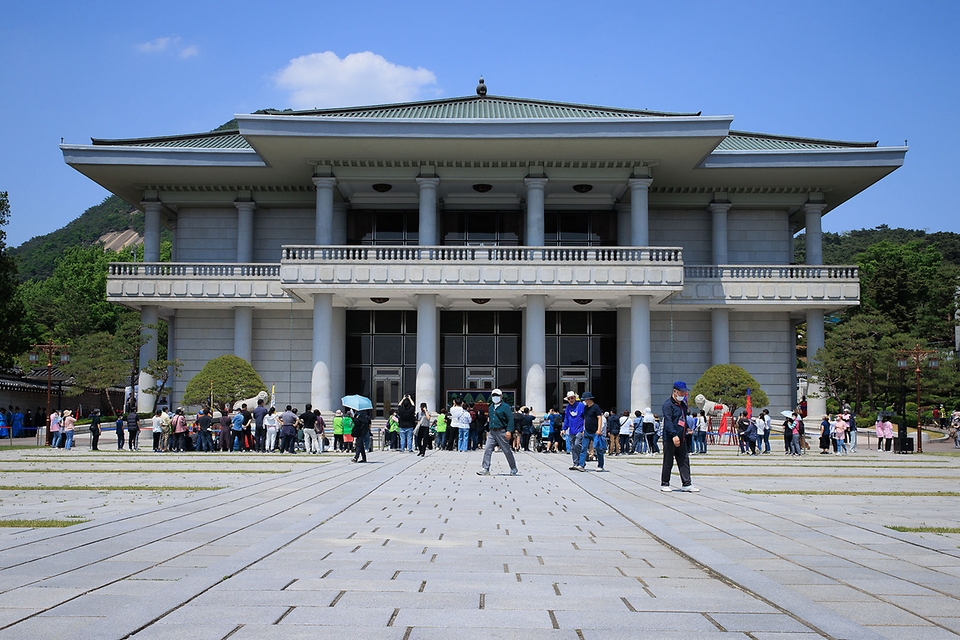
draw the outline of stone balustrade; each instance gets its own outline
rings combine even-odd
[[[756,307],[766,305],[799,309],[814,308],[834,309],[859,304],[859,288],[858,267],[846,265],[710,265],[684,267],[684,285],[682,291],[672,298],[672,303],[709,308],[729,306]]]
[[[110,263],[108,272],[107,291],[108,301],[134,305],[143,304],[156,304],[177,307],[188,307],[194,304],[208,304],[212,302],[255,304],[289,303],[291,299],[280,283],[280,265],[265,263],[192,263],[165,262],[161,263]]]
[[[603,247],[594,248],[570,247],[436,246],[432,247],[406,246],[284,246],[282,250],[282,261],[286,263],[302,262],[338,264],[345,262],[408,262],[412,261],[470,263],[561,263],[617,262],[628,263],[657,262],[682,263],[682,252],[681,248],[655,247],[631,248]]]

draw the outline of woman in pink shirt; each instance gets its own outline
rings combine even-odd
[[[886,440],[886,450],[890,451],[893,441],[893,426],[890,421],[889,417],[884,419],[883,425],[883,429],[884,437]]]
[[[847,455],[847,449],[845,439],[845,435],[848,428],[848,423],[838,414],[833,426],[833,435],[836,445],[836,455]]]
[[[61,434],[60,429],[61,417],[59,412],[55,411],[49,415],[49,428],[51,435],[51,447],[55,449],[59,446]]]
[[[62,428],[65,439],[65,444],[64,448],[69,451],[72,447],[76,418],[71,411],[68,409],[64,411],[64,415],[62,423]]]

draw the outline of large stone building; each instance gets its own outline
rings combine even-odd
[[[435,408],[449,390],[500,387],[516,390],[518,402],[540,409],[558,403],[566,389],[591,390],[603,406],[634,409],[660,405],[674,379],[696,380],[713,363],[740,364],[759,380],[777,410],[796,402],[795,325],[807,322],[809,349],[823,345],[823,314],[860,302],[856,267],[821,266],[821,217],[902,165],[906,148],[731,131],[732,116],[666,113],[488,96],[481,85],[476,96],[392,105],[238,115],[235,130],[61,146],[67,164],[146,212],[145,263],[111,265],[108,299],[140,310],[146,323],[168,320],[170,354],[184,361],[184,377],[174,381],[174,398],[209,359],[229,352],[249,360],[268,384],[276,385],[279,404],[309,402],[331,412],[345,392],[373,396],[380,412],[405,392]],[[173,262],[158,263],[161,227],[173,232]],[[806,265],[793,265],[793,235],[806,228]],[[155,336],[142,355],[155,356]]]

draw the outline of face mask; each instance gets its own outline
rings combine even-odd
[[[491,401],[495,404],[499,404],[501,401],[501,397],[496,395],[492,396],[491,397]]]

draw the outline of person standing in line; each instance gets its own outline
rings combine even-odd
[[[520,421],[521,429],[521,446],[523,451],[528,452],[530,451],[529,444],[534,431],[533,417],[531,414],[531,409],[528,407],[522,407]]]
[[[220,451],[225,452],[231,451],[232,446],[231,431],[232,421],[225,406],[223,411],[218,418],[220,428],[219,437],[219,447]]]
[[[273,453],[276,446],[279,423],[275,408],[272,406],[264,417],[264,423],[266,430],[265,452],[269,453]]]
[[[855,414],[847,413],[844,416],[844,420],[848,426],[847,433],[850,445],[849,450],[850,453],[855,453],[857,444],[857,435],[856,418]]]
[[[441,409],[436,416],[436,435],[435,446],[438,451],[444,450],[446,446],[447,425],[448,421],[446,415]]]
[[[836,456],[847,455],[847,448],[845,438],[848,426],[844,418],[841,414],[837,414],[833,427],[833,434],[832,434],[836,444]]]
[[[370,429],[371,420],[370,415],[370,410],[354,411],[354,422],[353,433],[355,441],[355,454],[352,461],[355,463],[367,463],[367,455],[366,436]]]
[[[885,441],[885,445],[884,450],[888,452],[892,449],[894,434],[893,426],[888,414],[884,419],[882,424],[883,428],[883,434]]]
[[[621,455],[629,455],[634,452],[631,445],[633,432],[633,421],[628,411],[624,410],[618,419],[619,427],[619,443]]]
[[[458,452],[466,452],[469,443],[470,425],[471,420],[469,412],[464,409],[462,405],[462,401],[458,398],[453,400],[453,404],[450,409],[450,424],[451,428],[456,428],[458,436],[457,441],[457,448]]]
[[[602,409],[595,403],[593,394],[589,391],[582,394],[582,400],[585,406],[582,416],[583,422],[583,430],[581,438],[580,456],[577,467],[577,471],[584,472],[589,444],[592,444],[596,455],[599,471],[604,471],[604,456],[603,451],[605,447],[602,441],[604,434],[604,419]]]
[[[314,409],[313,413],[316,419],[315,428],[320,455],[325,452],[325,435],[326,425],[319,409]]]
[[[761,413],[761,417],[763,425],[762,432],[759,432],[759,436],[762,440],[764,447],[761,453],[767,454],[771,453],[769,439],[772,423],[768,408],[764,408]],[[758,440],[758,449],[760,449],[760,440]]]
[[[821,450],[820,455],[829,455],[829,452],[832,426],[828,415],[824,414],[820,424],[820,431],[818,445]]]
[[[585,407],[584,403],[578,400],[576,395],[573,391],[569,391],[566,396],[567,405],[564,410],[563,427],[567,433],[567,446],[572,458],[572,465],[568,470],[579,470],[579,463],[583,437],[582,435],[584,426],[583,415]]]
[[[282,442],[281,447],[281,454],[286,453],[295,454],[295,444],[297,432],[297,427],[298,417],[292,410],[291,405],[287,405],[284,412],[280,417],[281,427],[280,433]]]
[[[789,427],[789,438],[790,456],[797,457],[801,456],[800,437],[801,437],[800,432],[801,419],[798,412],[793,412],[791,415],[791,421]]]
[[[692,483],[688,453],[684,442],[686,417],[688,413],[686,398],[688,391],[687,385],[682,381],[675,381],[671,395],[662,406],[663,450],[663,460],[661,474],[661,491],[666,492],[674,491],[670,484],[673,464],[676,461],[682,484],[679,490],[686,492],[700,492]]]
[[[304,449],[307,454],[316,454],[320,452],[317,439],[316,426],[316,416],[313,412],[312,404],[306,403],[304,413],[300,416],[303,423]]]
[[[263,399],[258,399],[257,406],[252,412],[255,428],[254,437],[255,435],[255,451],[262,453],[266,452],[265,442],[266,438],[266,430],[264,424],[264,419],[268,412],[264,404]]]
[[[153,446],[153,451],[156,453],[162,452],[161,445],[163,430],[161,415],[161,410],[157,408],[151,421]]]
[[[516,464],[514,455],[509,442],[513,437],[515,428],[512,411],[509,406],[502,402],[502,391],[494,388],[490,397],[492,403],[489,410],[489,429],[485,446],[481,470],[476,473],[482,476],[490,475],[491,460],[494,448],[499,446],[505,457],[510,467],[510,474],[515,476],[519,473]]]
[[[230,429],[233,442],[232,452],[238,452],[243,450],[243,432],[244,418],[243,414],[240,410],[234,409],[231,418],[231,425]]]
[[[49,430],[51,434],[51,448],[57,449],[59,445],[61,435],[60,431],[61,419],[60,413],[55,410],[50,414],[48,423],[49,425]]]
[[[408,451],[413,453],[414,447],[414,432],[417,425],[417,419],[415,406],[409,394],[406,394],[397,407],[397,416],[400,438],[400,452]]]
[[[335,413],[333,420],[333,434],[334,438],[333,449],[336,452],[344,452],[343,425],[343,412],[339,408]]]
[[[253,424],[253,416],[245,403],[241,405],[242,425],[241,450],[244,452],[254,449]]]
[[[197,417],[198,432],[197,445],[196,450],[202,452],[213,452],[213,447],[211,431],[212,419],[209,408],[204,408]]]
[[[417,455],[420,457],[425,457],[425,453],[430,439],[430,429],[432,418],[428,409],[426,403],[420,403],[420,410],[416,416],[416,427],[414,432],[414,436],[416,441]],[[401,433],[404,425],[401,421]]]
[[[173,439],[172,450],[178,452],[186,452],[186,441],[188,438],[188,428],[186,419],[182,408],[178,408],[171,420],[171,426],[173,433]]]
[[[101,432],[101,418],[99,409],[95,409],[92,413],[90,426],[91,442],[91,451],[99,451],[98,445]]]
[[[117,439],[117,448],[122,451],[124,447],[124,437],[125,417],[121,411],[121,414],[117,416],[115,423],[115,431]]]
[[[76,419],[71,410],[67,409],[63,411],[63,417],[61,425],[61,436],[63,440],[65,450],[71,450],[73,441]]]
[[[127,442],[128,450],[133,451],[139,451],[139,418],[136,407],[132,406],[127,415],[126,421],[127,431]],[[169,431],[170,418],[167,416],[164,426],[165,432]]]
[[[656,417],[652,412],[651,408],[648,407],[644,409],[643,416],[642,431],[646,444],[646,455],[651,456],[660,452],[657,442]]]

